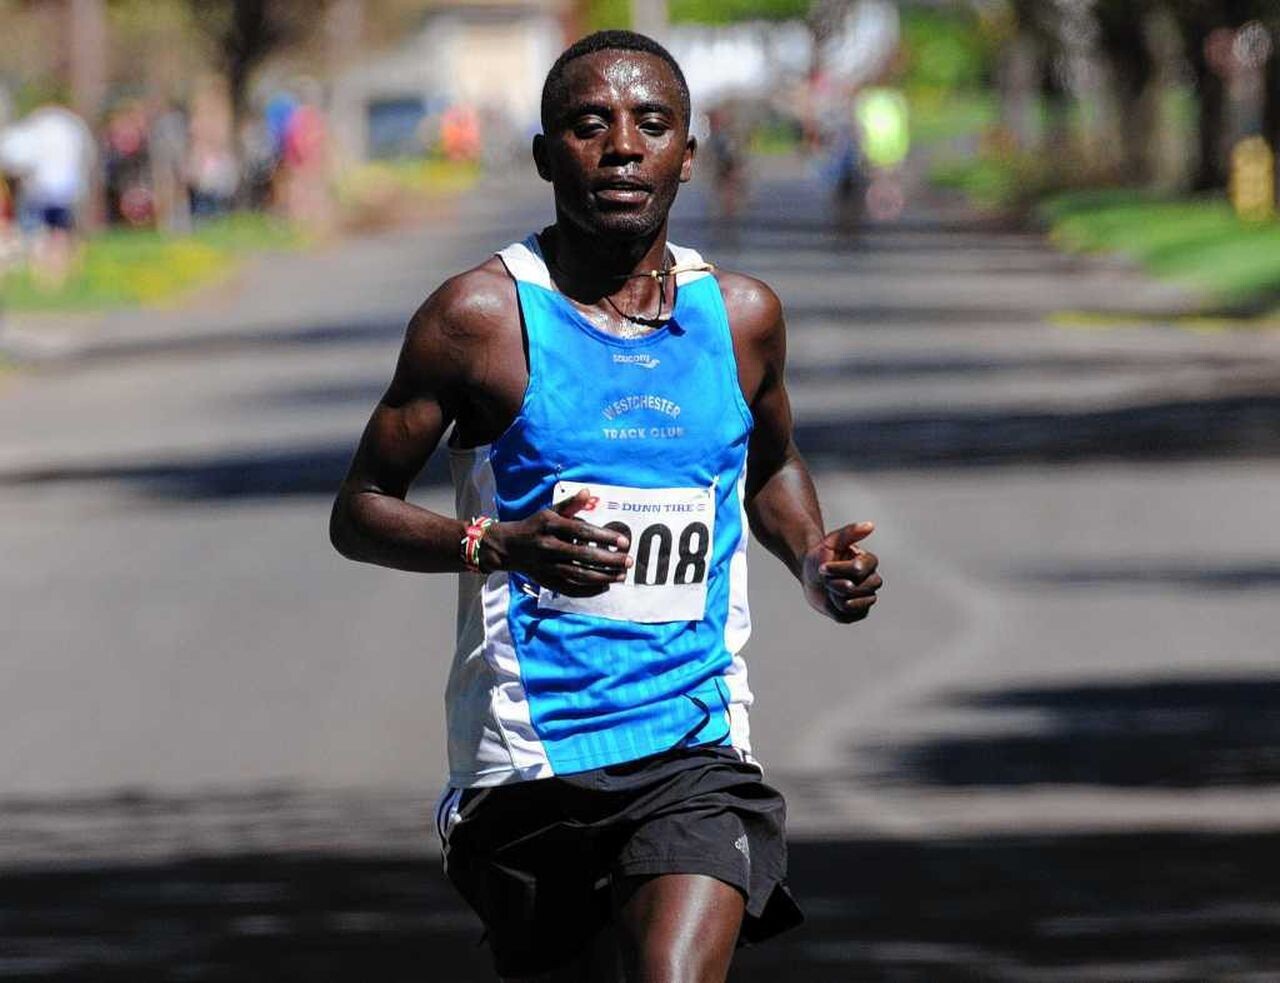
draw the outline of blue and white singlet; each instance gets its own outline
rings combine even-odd
[[[529,381],[521,408],[508,429],[490,445],[450,451],[459,518],[490,514],[505,522],[526,517],[586,487],[592,497],[579,519],[626,530],[634,563],[627,580],[595,598],[575,599],[548,592],[518,573],[465,574],[460,577],[457,648],[446,693],[451,787],[486,786],[577,772],[641,758],[677,747],[713,744],[733,747],[749,760],[747,708],[752,701],[740,652],[750,633],[746,576],[747,527],[743,501],[747,447],[753,419],[741,393],[725,307],[716,278],[704,272],[679,273],[671,322],[637,339],[620,339],[596,329],[553,285],[535,235],[498,253],[516,283],[528,345]],[[701,262],[696,251],[669,245],[677,263]]]

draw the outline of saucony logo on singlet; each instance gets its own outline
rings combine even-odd
[[[652,369],[661,364],[660,360],[647,353],[633,354],[614,353],[612,359],[615,364],[623,364],[636,365],[643,368]]]

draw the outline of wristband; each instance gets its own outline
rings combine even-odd
[[[496,520],[484,515],[472,518],[466,528],[466,532],[460,543],[460,554],[463,564],[469,572],[481,573],[479,560],[481,541],[490,526],[494,525]]]

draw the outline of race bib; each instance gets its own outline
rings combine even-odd
[[[591,483],[558,482],[552,497],[556,504],[587,488],[591,496],[587,506],[574,517],[583,521],[620,532],[628,538],[633,562],[625,582],[612,584],[603,594],[588,598],[573,598],[541,588],[537,607],[630,622],[655,623],[703,619],[705,612],[708,574],[711,565],[715,509],[712,488],[640,489]]]

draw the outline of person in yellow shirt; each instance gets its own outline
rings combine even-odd
[[[910,150],[909,111],[906,96],[894,89],[877,86],[865,89],[855,98],[853,110],[854,120],[860,135],[862,153],[872,173],[866,197],[867,212],[874,220],[890,220],[900,215],[906,205],[901,172]]]

